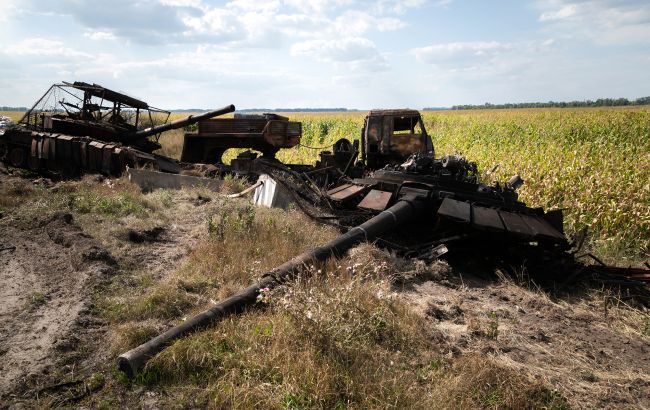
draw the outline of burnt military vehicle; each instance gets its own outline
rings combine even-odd
[[[65,82],[51,86],[17,124],[5,130],[4,135],[0,135],[0,159],[16,167],[30,168],[34,170],[47,169],[73,175],[89,171],[110,174],[120,174],[126,166],[137,167],[145,166],[169,172],[178,172],[180,168],[176,161],[153,153],[162,146],[159,142],[160,133],[171,129],[183,127],[201,120],[234,111],[233,105],[220,109],[168,123],[170,112],[149,105],[143,101],[98,85],[81,82]]]
[[[334,152],[321,155],[321,166],[330,158],[335,166],[335,154],[347,155],[347,165],[359,155],[358,146],[362,146],[361,157],[354,172],[358,177],[350,176],[347,166],[339,169],[341,176],[327,194],[329,216],[324,217],[329,221],[353,211],[359,223],[355,226],[340,226],[346,231],[334,240],[301,254],[261,276],[255,283],[145,343],[119,356],[118,368],[129,376],[135,375],[148,359],[182,336],[256,303],[262,289],[269,289],[292,280],[305,266],[343,255],[353,246],[364,241],[377,241],[399,250],[403,255],[433,260],[447,253],[466,258],[480,249],[487,253],[521,253],[527,257],[554,258],[562,255],[570,245],[563,232],[561,211],[546,212],[542,209],[529,207],[519,200],[516,190],[524,182],[518,175],[503,184],[486,185],[480,181],[477,165],[459,156],[435,157],[432,143],[419,113],[413,110],[372,110],[366,118],[359,143],[341,140],[336,143]],[[280,175],[297,175],[299,167],[274,175],[272,170],[280,168],[280,163],[265,168],[275,179],[282,180]],[[319,167],[313,167],[302,174],[318,172]],[[293,198],[299,200],[299,191]],[[260,158],[263,167],[265,160]]]
[[[361,150],[362,160],[369,169],[377,169],[389,164],[403,163],[409,156],[417,152],[427,154],[434,155],[434,149],[431,139],[427,133],[421,115],[417,110],[401,109],[393,109],[391,110],[371,110],[366,117],[361,132]]]
[[[354,208],[374,214],[388,209],[408,193],[414,193],[428,202],[427,221],[427,243],[444,243],[473,238],[496,238],[508,243],[535,243],[548,248],[565,249],[567,241],[563,233],[561,211],[545,212],[540,208],[530,208],[518,199],[517,190],[524,182],[517,174],[505,183],[488,185],[481,182],[477,165],[460,156],[452,155],[435,158],[433,145],[419,111],[403,109],[399,110],[373,110],[366,116],[361,134],[361,165],[364,171],[360,177],[345,180],[327,192],[329,199],[343,208]]]
[[[199,120],[197,133],[185,133],[181,162],[189,163],[219,164],[223,162],[222,156],[226,150],[233,148],[246,148],[260,151],[265,158],[273,159],[278,151],[285,148],[292,148],[299,144],[302,133],[301,123],[289,121],[287,117],[266,113],[261,115],[253,114],[235,114],[233,118],[216,118]]]

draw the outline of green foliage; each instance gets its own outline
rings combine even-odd
[[[222,209],[218,215],[212,215],[207,218],[207,227],[210,237],[219,241],[223,241],[228,231],[231,231],[237,234],[248,234],[252,232],[255,224],[256,211],[254,205],[249,204],[235,209]]]
[[[124,192],[111,196],[105,196],[100,193],[89,191],[85,192],[80,192],[70,193],[68,199],[68,205],[71,210],[84,214],[93,213],[113,217],[132,215],[143,217],[147,214],[147,210],[140,198],[128,192]]]
[[[41,292],[36,291],[32,292],[28,300],[27,307],[31,309],[35,309],[41,306],[46,303],[46,296]]]

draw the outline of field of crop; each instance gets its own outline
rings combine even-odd
[[[611,260],[648,258],[650,249],[650,109],[646,107],[635,108],[482,110],[426,112],[424,116],[427,131],[432,136],[437,156],[458,153],[477,163],[487,182],[504,181],[518,172],[526,182],[520,190],[521,197],[528,205],[565,209],[565,228],[570,235],[587,226],[591,235],[591,250],[602,257]],[[303,122],[303,147],[281,151],[278,156],[281,161],[294,163],[312,163],[317,159],[319,150],[304,147],[327,148],[340,138],[358,138],[365,113],[288,113],[290,119]],[[182,132],[173,132],[163,136],[164,153],[178,158],[182,145]],[[488,176],[486,171],[499,164],[497,171]]]
[[[0,111],[0,116],[5,116],[10,118],[15,122],[19,121],[23,116],[25,112],[9,111]]]

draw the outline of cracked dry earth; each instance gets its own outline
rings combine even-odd
[[[452,283],[448,281],[426,281],[409,285],[397,293],[421,314],[425,315],[446,341],[448,354],[454,356],[475,352],[488,355],[499,363],[554,387],[565,397],[573,408],[628,408],[645,409],[650,408],[650,339],[622,317],[626,311],[614,309],[592,299],[581,300],[575,297],[564,300],[552,300],[540,291],[532,291],[508,282],[487,281],[465,276],[462,282]]]

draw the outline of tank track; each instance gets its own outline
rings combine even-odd
[[[148,168],[157,170],[161,169],[160,156],[143,152],[133,148],[116,143],[109,143],[86,137],[80,137],[21,130],[7,130],[4,135],[0,137],[0,160],[14,167],[28,169],[35,171],[51,171],[61,173],[65,175],[79,175],[85,173],[100,173],[106,175],[120,176],[127,167]]]

